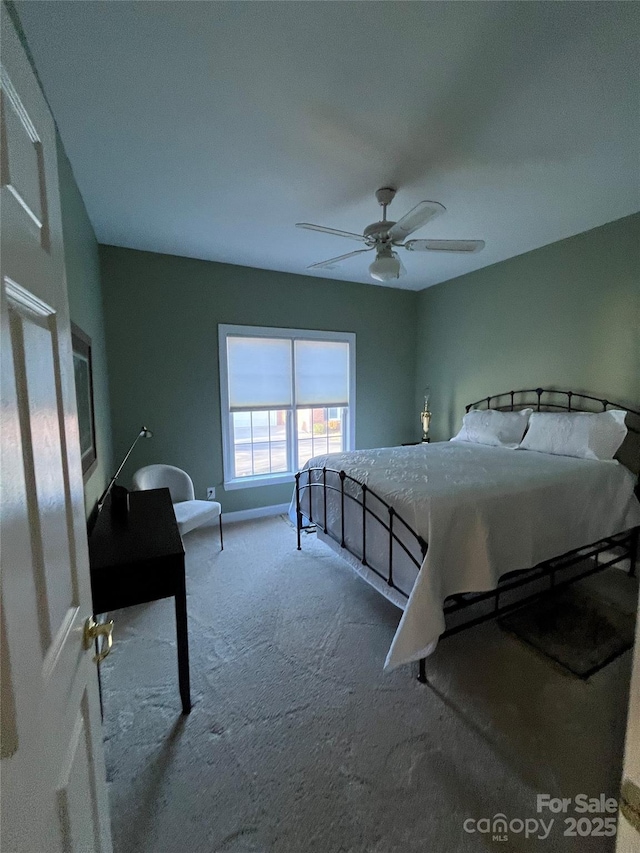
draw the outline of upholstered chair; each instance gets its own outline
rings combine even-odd
[[[133,476],[133,490],[145,490],[165,487],[169,489],[177,522],[181,535],[209,522],[219,519],[220,544],[222,551],[223,547],[222,514],[220,502],[196,500],[193,483],[189,475],[184,471],[174,466],[163,464],[153,464],[137,470]]]

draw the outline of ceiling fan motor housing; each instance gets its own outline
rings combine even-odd
[[[392,202],[394,198],[396,193],[396,189],[391,187],[384,187],[377,190],[375,194],[378,202],[381,206],[388,206]]]
[[[389,229],[396,223],[388,220],[383,220],[369,225],[363,230],[363,235],[368,241],[375,242],[384,242],[387,238]]]

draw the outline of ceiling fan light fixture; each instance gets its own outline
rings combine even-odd
[[[390,251],[388,252],[380,252],[375,260],[369,265],[369,271],[372,278],[381,282],[387,282],[400,277],[402,268],[399,258],[395,252]]]

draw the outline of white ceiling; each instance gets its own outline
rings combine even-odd
[[[449,211],[413,236],[485,239],[486,250],[473,256],[401,253],[408,273],[397,285],[418,290],[640,210],[640,91],[636,53],[640,28],[640,4],[620,2],[29,2],[15,3],[99,242],[302,274],[307,265],[358,248],[353,242],[293,228],[300,220],[358,232],[380,217],[373,191],[389,183],[399,189],[388,216],[395,220],[424,197],[441,202]],[[368,256],[352,258],[339,269],[318,273],[319,277],[368,282]]]

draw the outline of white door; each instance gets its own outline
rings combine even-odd
[[[630,692],[622,786],[620,800],[620,810],[618,824],[617,853],[640,853],[640,604],[639,604]]]
[[[65,276],[54,122],[2,2],[1,106],[2,210],[1,304],[2,488],[1,495],[2,571],[1,590],[2,622],[2,755],[2,850],[11,853],[110,853],[111,844],[94,651],[85,649],[82,630],[92,610],[82,480]]]

